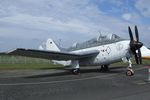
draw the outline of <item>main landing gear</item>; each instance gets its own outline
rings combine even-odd
[[[79,61],[77,60],[72,60],[71,64],[72,62],[72,66],[73,68],[71,72],[75,75],[78,75],[80,72],[79,65]]]
[[[109,71],[109,69],[108,65],[101,65],[100,71],[105,71],[103,72]]]
[[[71,71],[74,75],[78,75],[80,73],[80,69],[78,68],[74,68],[76,69],[72,69],[72,71]]]

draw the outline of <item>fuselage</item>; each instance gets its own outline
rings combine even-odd
[[[99,53],[95,56],[86,58],[78,59],[79,65],[83,66],[96,65],[108,65],[112,63],[114,63],[120,61],[124,58],[130,58],[132,55],[130,48],[130,40],[123,39],[118,36],[114,34],[110,34],[106,36],[99,36],[98,38],[94,38],[90,40],[80,43],[75,43],[74,45],[67,49],[60,49],[64,52],[68,52],[78,54],[83,54],[92,51],[99,51]],[[56,60],[53,62],[58,63],[67,66],[71,65],[72,60],[64,61],[56,61]]]
[[[81,49],[69,51],[72,53],[78,53],[76,54],[80,53],[89,52],[89,51],[98,50],[99,52],[99,54],[94,57],[92,57],[84,59],[80,59],[79,61],[79,65],[82,66],[87,66],[91,65],[94,66],[105,65],[109,65],[109,64],[117,62],[123,60],[121,59],[126,57],[129,58],[133,55],[131,55],[129,45],[130,41],[128,40],[122,40],[120,41],[111,43],[98,46]],[[67,61],[56,61],[56,60],[53,62],[61,64],[65,66],[70,66],[71,64],[71,60]]]
[[[82,66],[97,65],[108,65],[112,63],[117,62],[122,60],[122,58],[127,57],[129,58],[131,55],[130,56],[129,45],[130,41],[128,40],[125,40],[121,41],[109,44],[98,46],[84,49],[73,51],[71,52],[75,53],[88,52],[88,51],[97,50],[99,51],[99,54],[96,56],[92,58],[88,58],[79,60],[79,64]]]

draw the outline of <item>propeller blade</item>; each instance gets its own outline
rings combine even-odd
[[[135,34],[137,42],[139,42],[139,36],[137,26],[135,26]]]
[[[128,26],[129,35],[130,37],[130,41],[133,41],[133,35],[130,27]]]
[[[142,64],[142,60],[141,51],[142,50],[138,49],[138,53],[139,59],[139,63]]]
[[[140,49],[143,45],[143,43],[141,42],[139,42],[139,35],[138,30],[136,25],[135,28],[135,39],[137,40],[134,40],[132,32],[130,26],[128,26],[128,28],[130,39],[130,48],[132,52],[135,57],[135,60],[137,64],[142,64],[141,50]],[[136,53],[136,51],[137,51],[137,52]]]

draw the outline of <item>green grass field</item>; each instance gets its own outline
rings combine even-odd
[[[16,70],[21,69],[51,69],[64,68],[62,67],[64,66],[58,65],[53,64],[50,60],[35,58],[25,57],[15,56],[1,55],[0,58],[0,70],[9,70],[18,69]],[[129,64],[125,63],[120,62],[113,64],[113,66],[126,66]],[[143,60],[143,64],[146,65],[150,65],[150,60]],[[133,63],[134,64],[135,64],[134,60]]]
[[[2,55],[4,56],[0,56],[0,70],[15,69],[50,69],[57,68],[61,68],[64,66],[58,65],[53,64],[50,60],[35,58],[26,57],[16,56],[12,56]]]

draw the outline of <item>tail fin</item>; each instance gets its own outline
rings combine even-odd
[[[46,50],[56,51],[60,51],[59,47],[58,46],[53,40],[49,38],[46,43]]]

